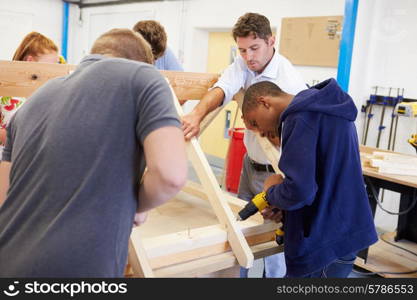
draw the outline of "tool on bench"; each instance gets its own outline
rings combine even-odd
[[[383,125],[384,121],[386,107],[388,104],[388,102],[391,97],[391,92],[392,88],[390,86],[388,97],[384,96],[383,97],[383,105],[380,122],[378,129],[378,133],[376,145],[376,148],[379,148],[381,139],[382,132],[386,127]]]
[[[388,145],[387,149],[390,150],[391,150],[391,144],[393,149],[394,148],[393,137],[394,123],[397,127],[398,117],[398,116],[396,112],[397,104],[401,102],[402,102],[404,91],[404,89],[402,89],[402,93],[400,95],[400,88],[397,88],[397,97],[392,97],[392,101],[391,103],[392,107],[391,120],[389,137],[388,141]]]
[[[366,121],[365,119],[364,130],[362,145],[366,145],[368,134],[370,123],[371,120],[373,116],[372,111],[373,105],[376,104],[378,86],[375,86],[375,93],[372,95],[370,95],[370,99],[368,100],[368,104],[366,108],[365,109],[365,117],[367,117]],[[368,106],[368,110],[367,108]]]
[[[264,192],[260,192],[262,193],[257,194],[252,200],[248,202],[242,210],[240,210],[238,214],[237,221],[243,221],[247,219],[259,211],[260,212],[264,209],[269,206],[269,204],[266,198],[266,193]],[[281,228],[276,230],[275,231],[276,237],[276,241],[278,245],[282,245],[284,241],[284,232]],[[278,208],[274,208],[273,210],[274,212],[278,212]]]

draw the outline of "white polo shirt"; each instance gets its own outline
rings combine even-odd
[[[261,74],[251,71],[247,66],[241,56],[237,56],[234,62],[226,68],[222,75],[214,86],[222,89],[225,94],[223,105],[227,104],[238,91],[242,88],[245,90],[252,84],[262,81],[271,81],[278,85],[281,89],[287,93],[295,95],[302,90],[307,89],[306,84],[289,60],[282,56],[276,50],[270,62]],[[269,164],[268,160],[259,144],[256,140],[256,133],[249,130],[245,130],[244,141],[249,157],[258,163],[263,164]]]

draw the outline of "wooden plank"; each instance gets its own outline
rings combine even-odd
[[[151,278],[155,276],[147,258],[146,252],[143,247],[140,237],[137,235],[130,238],[128,248],[128,263],[133,270],[133,276],[143,278]]]
[[[233,267],[239,264],[236,257],[230,250],[229,252],[207,257],[195,259],[195,260],[157,269],[154,270],[156,277],[194,277],[201,276],[206,274]],[[283,251],[283,246],[278,246],[275,241],[271,241],[249,247],[253,253],[255,258],[259,258],[272,255]]]
[[[201,199],[208,200],[208,197],[204,190],[203,186],[197,183],[191,181],[187,181],[186,185],[183,187],[182,191],[198,197]],[[237,216],[238,212],[249,202],[238,198],[224,192],[223,193],[223,197],[228,203],[233,213]],[[260,224],[264,222],[264,220],[261,214],[254,214],[250,219]]]
[[[364,263],[363,259],[357,258],[355,264],[360,267],[371,272],[408,272],[417,270],[417,256],[389,244],[388,244],[380,239],[380,240],[369,248],[368,257],[366,264]],[[397,242],[394,242],[395,232],[382,234],[382,237],[390,242],[413,252],[417,253],[417,244],[406,240],[401,240]],[[379,275],[388,278],[402,278],[417,277],[417,273],[407,274],[393,274],[379,273]]]
[[[281,174],[279,175],[285,176],[281,170],[279,169],[278,165],[280,157],[280,153],[276,148],[267,138],[263,137],[262,137],[258,134],[256,134],[256,137],[259,144],[260,144],[263,151],[268,160],[272,166],[276,174]]]
[[[199,73],[188,72],[166,71],[161,71],[162,75],[166,77],[174,90],[178,100],[200,100],[210,87],[212,87],[219,77],[219,74]]]
[[[202,121],[200,124],[200,129],[199,136],[201,136],[204,131],[219,114],[219,113],[223,110],[224,106],[220,106],[218,107],[207,115]]]
[[[151,267],[155,269],[171,265],[185,262],[199,258],[216,255],[222,253],[226,252],[231,250],[229,242],[220,243],[194,249],[188,250],[154,258],[150,258],[150,263]],[[245,237],[249,245],[254,245],[271,241],[275,240],[275,232],[267,232],[256,235]]]
[[[225,225],[228,233],[228,240],[241,266],[249,268],[253,265],[253,255],[242,233],[236,224],[235,217],[230,208],[222,198],[222,192],[213,173],[203,152],[196,138],[194,137],[186,144],[187,156],[191,161],[200,181],[204,187],[212,207],[221,224]],[[178,114],[182,116],[183,112],[181,107],[177,101],[174,101]],[[176,98],[174,91],[172,89],[172,94],[175,100]]]
[[[53,64],[32,62],[10,61],[0,61],[0,95],[9,95],[19,97],[28,97],[38,88],[50,79],[67,75],[77,67],[76,65],[62,64]],[[188,72],[164,71],[160,71],[163,76],[167,77],[175,92],[179,100],[200,100],[210,87],[212,87],[219,77],[219,74],[198,73]]]
[[[379,173],[377,169],[367,166],[363,164],[362,167],[362,171],[364,175],[381,179],[407,186],[417,188],[417,176],[395,175],[385,174]],[[393,153],[400,155],[404,157],[415,158],[417,157],[416,155],[411,155],[394,152],[371,147],[363,146],[361,144],[360,148],[361,156],[365,154],[371,154],[376,151],[382,152]]]
[[[201,135],[204,131],[218,115],[223,109],[224,107],[223,105],[218,107],[207,115],[202,121],[200,124],[200,131],[199,135],[201,136]],[[241,105],[242,101],[243,101],[244,93],[243,89],[242,88],[239,92],[234,95],[232,100],[236,101],[237,103]]]
[[[148,254],[148,258],[153,258],[181,252],[188,250],[198,249],[204,247],[228,242],[227,233],[222,225],[217,224],[217,225],[208,226],[186,230],[180,231],[174,233],[156,236],[154,237],[143,239],[144,247]],[[239,224],[246,239],[250,237],[266,233],[272,233],[280,226],[274,222],[268,222],[264,224],[260,224],[249,220]],[[133,230],[132,236],[140,235],[137,230]]]
[[[12,61],[0,61],[0,95],[6,96],[25,97],[29,97],[33,92],[47,81],[53,78],[65,76],[75,69],[76,66],[65,64],[56,64],[32,62]]]

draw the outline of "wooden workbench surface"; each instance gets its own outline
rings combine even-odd
[[[407,186],[417,188],[417,176],[394,175],[390,174],[379,173],[376,168],[368,167],[363,167],[363,174],[369,176],[392,182],[401,184]],[[365,146],[360,146],[360,152],[362,153],[371,154],[375,151],[382,152],[395,153],[404,156],[404,157],[417,158],[417,155],[412,155],[399,153],[381,149]]]

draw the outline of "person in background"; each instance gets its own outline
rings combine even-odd
[[[58,48],[52,40],[38,32],[31,32],[25,36],[15,52],[12,61],[18,61],[39,62],[46,63],[60,63],[60,59],[58,53]],[[0,159],[3,147],[6,142],[6,128],[8,123],[15,112],[19,109],[26,99],[21,97],[4,96],[0,96]]]
[[[186,184],[187,164],[184,139],[179,118],[174,106],[172,92],[167,82],[153,65],[153,57],[150,46],[141,35],[128,29],[113,29],[99,37],[92,46],[91,55],[86,56],[70,75],[50,80],[35,92],[21,109],[14,115],[7,128],[7,140],[0,169],[0,277],[122,277],[127,263],[128,243],[133,225],[143,223],[147,211],[168,201]],[[148,169],[144,175],[145,164]]]
[[[269,20],[265,16],[255,13],[247,13],[239,18],[233,29],[233,37],[237,44],[240,55],[235,60],[232,64],[228,66],[212,89],[204,95],[192,112],[183,117],[183,128],[186,139],[190,139],[199,134],[200,124],[206,115],[219,106],[227,104],[241,88],[245,90],[257,82],[267,80],[278,84],[287,92],[295,94],[302,90],[307,88],[303,80],[292,64],[275,49],[275,36],[273,36]],[[263,191],[263,181],[271,175],[274,171],[256,138],[256,133],[246,129],[244,136],[244,141],[247,151],[243,161],[243,165],[238,192],[238,198],[249,201],[257,194]],[[284,255],[282,253],[265,258],[265,277],[283,277],[285,273],[285,266]],[[263,214],[265,218],[276,220],[279,214],[275,214],[270,210],[265,210]],[[277,137],[269,136],[270,141],[278,147],[279,142]],[[247,277],[248,271],[241,269],[241,277]]]
[[[172,51],[167,45],[167,35],[163,26],[159,22],[152,20],[145,20],[137,22],[133,28],[134,32],[139,32],[151,46],[153,55],[155,59],[155,67],[160,70],[183,71],[183,68],[176,57]]]
[[[356,127],[354,122],[357,116],[357,109],[351,97],[343,91],[334,79],[329,79],[295,95],[287,93],[274,83],[265,81],[254,84],[245,93],[242,111],[244,120],[248,128],[266,136],[272,134],[281,137],[282,147],[279,168],[285,174],[285,178],[277,174],[271,175],[264,183],[264,190],[267,202],[283,211],[285,257],[287,269],[286,277],[348,277],[353,267],[357,252],[375,243],[378,239],[363,178]]]

